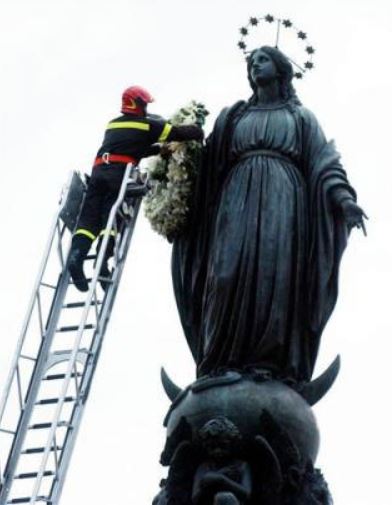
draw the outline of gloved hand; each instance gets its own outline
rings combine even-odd
[[[143,155],[143,157],[147,157],[156,155],[160,154],[160,145],[158,144],[154,144],[148,147]]]
[[[186,125],[181,128],[187,129],[187,134],[189,135],[190,139],[191,140],[202,141],[204,138],[204,132],[202,128],[197,125]]]
[[[166,143],[162,145],[160,149],[160,155],[164,160],[168,160],[173,152],[173,151],[171,148],[170,144]]]
[[[189,141],[191,140],[202,141],[204,137],[203,129],[196,125],[184,125],[180,126],[173,126],[168,138],[169,141]]]

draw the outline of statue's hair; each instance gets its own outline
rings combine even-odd
[[[260,48],[253,50],[247,59],[247,67],[248,79],[253,92],[253,94],[249,101],[252,105],[256,100],[256,96],[257,84],[252,80],[250,71],[253,57],[257,50],[261,50],[267,53],[276,66],[278,73],[278,79],[280,87],[280,93],[283,100],[294,105],[300,105],[301,103],[298,98],[292,82],[294,75],[293,68],[291,63],[284,53],[283,53],[277,48],[269,46],[263,46]]]
[[[218,416],[204,424],[202,428],[199,431],[199,436],[201,441],[204,441],[210,438],[220,437],[225,438],[234,442],[239,442],[242,438],[241,434],[239,430],[236,425],[227,418],[222,416]]]

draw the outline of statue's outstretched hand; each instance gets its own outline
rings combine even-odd
[[[365,236],[367,235],[366,230],[365,224],[364,220],[369,218],[362,209],[362,208],[357,205],[354,200],[346,199],[341,204],[342,213],[348,229],[350,230],[354,227],[361,228]]]

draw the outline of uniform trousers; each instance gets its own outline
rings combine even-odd
[[[125,171],[126,164],[122,163],[114,164],[102,164],[94,167],[92,172],[79,221],[76,234],[84,234],[88,232],[96,238],[106,227],[107,222],[111,209],[117,198],[122,182]]]

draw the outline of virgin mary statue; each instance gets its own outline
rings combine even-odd
[[[189,229],[173,245],[172,270],[175,294],[182,324],[200,376],[230,369],[254,369],[268,371],[273,377],[298,381],[309,381],[312,375],[322,332],[333,310],[337,297],[339,264],[346,245],[349,230],[354,226],[363,227],[364,213],[356,203],[356,194],[348,181],[333,143],[327,141],[314,115],[299,102],[292,84],[293,68],[286,56],[276,48],[266,46],[252,52],[248,60],[248,77],[253,93],[249,101],[240,101],[221,112],[207,141],[203,166],[198,177]]]

